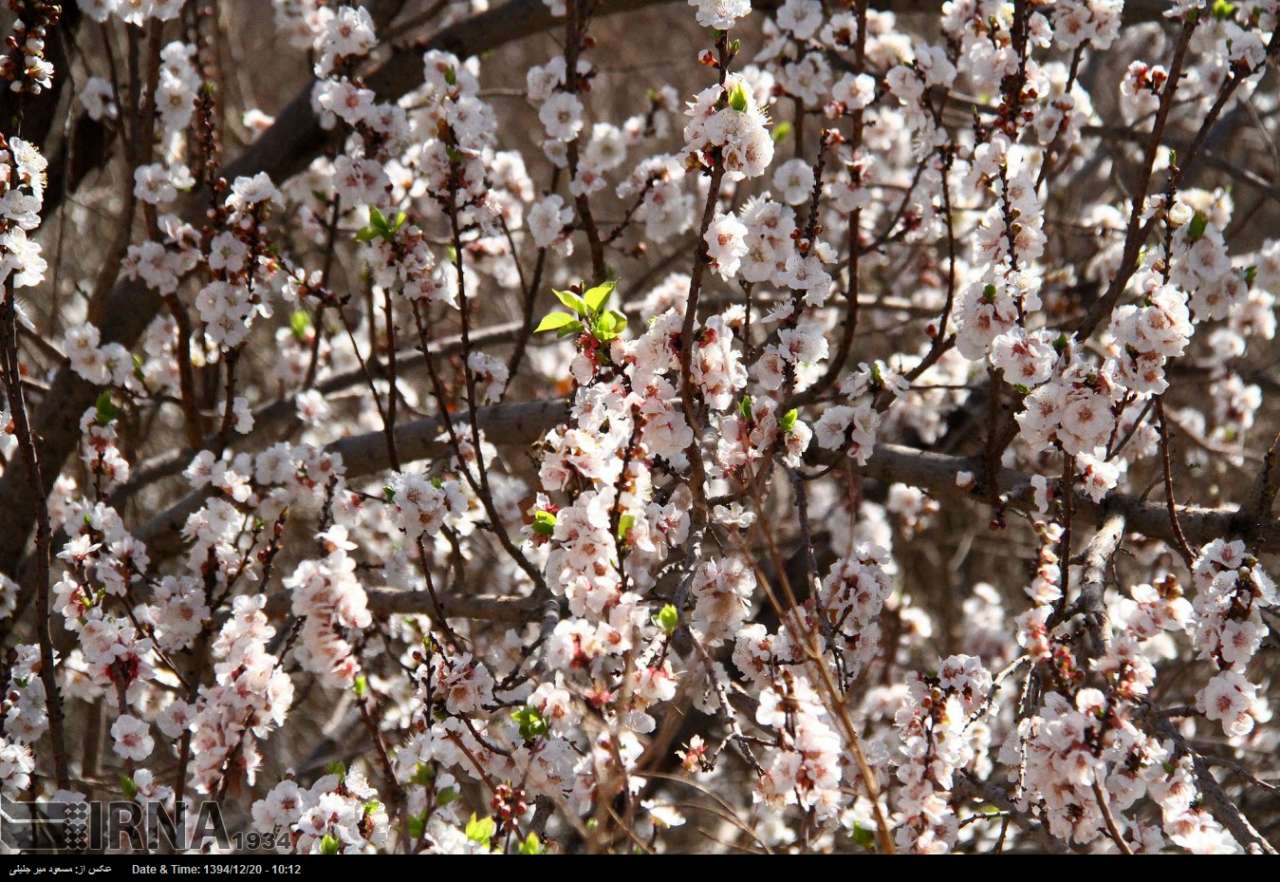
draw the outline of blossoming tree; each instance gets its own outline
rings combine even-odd
[[[186,843],[195,850],[259,847],[287,852],[1275,852],[1280,823],[1271,701],[1280,687],[1275,498],[1280,488],[1273,346],[1280,281],[1278,0],[493,0],[240,0],[9,0],[0,103],[0,634],[0,787],[9,798],[153,801],[191,825],[201,802],[216,801],[236,839]]]

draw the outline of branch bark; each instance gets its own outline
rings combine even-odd
[[[860,472],[864,477],[916,486],[939,498],[965,498],[982,501],[970,491],[957,486],[956,479],[961,472],[976,473],[981,467],[980,459],[947,455],[901,445],[881,443]],[[477,410],[476,423],[492,443],[512,447],[526,446],[569,417],[568,401],[559,399],[504,404]],[[1074,516],[1082,523],[1102,525],[1114,516],[1123,518],[1126,529],[1174,545],[1177,540],[1164,502],[1151,503],[1131,494],[1111,493],[1097,503],[1084,493],[1074,494]],[[1280,519],[1255,519],[1251,513],[1237,509],[1178,506],[1179,523],[1188,541],[1199,545],[1226,536],[1250,536],[1261,543],[1280,543]],[[325,449],[342,457],[348,479],[374,474],[390,466],[384,434],[378,431],[342,438]],[[403,464],[448,455],[450,447],[440,435],[445,429],[442,422],[433,417],[396,426],[396,442]],[[180,531],[188,516],[198,510],[209,493],[200,491],[189,495],[144,525],[136,534],[142,541],[154,542],[167,533]],[[1005,505],[1025,509],[1033,506],[1034,491],[1028,474],[1007,468],[999,470],[995,479]],[[815,463],[831,462],[835,455],[825,450],[812,455]],[[463,414],[453,418],[465,422],[471,416]]]

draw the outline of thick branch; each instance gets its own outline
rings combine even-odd
[[[895,444],[878,444],[869,462],[858,471],[866,477],[918,487],[939,498],[978,498],[955,483],[960,472],[976,473],[982,466],[977,459],[946,455]],[[529,445],[569,417],[568,401],[560,399],[505,404],[478,410],[477,423],[489,441],[500,446],[521,447]],[[1104,525],[1112,515],[1122,516],[1127,530],[1172,544],[1176,541],[1166,507],[1129,494],[1111,493],[1098,503],[1080,492],[1074,498],[1074,515],[1082,523]],[[1280,521],[1269,518],[1255,521],[1248,513],[1233,509],[1210,509],[1193,506],[1179,506],[1179,522],[1189,542],[1200,545],[1219,537],[1252,535],[1261,543],[1280,543]],[[327,446],[328,451],[341,454],[348,479],[379,473],[390,466],[383,432],[378,431],[344,438]],[[449,455],[449,446],[441,436],[445,426],[434,417],[396,426],[396,441],[403,463]],[[147,523],[137,534],[144,542],[181,529],[188,516],[198,510],[208,494],[195,492]],[[1016,508],[1031,508],[1034,494],[1029,475],[1010,469],[1000,469],[996,483],[1007,504]],[[820,450],[814,457],[816,461],[831,461],[833,454]],[[468,415],[457,415],[454,420],[468,420]]]

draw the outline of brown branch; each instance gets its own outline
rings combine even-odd
[[[39,675],[44,687],[50,736],[54,757],[55,778],[60,789],[69,789],[69,767],[63,728],[63,706],[56,678],[54,653],[50,631],[51,551],[52,540],[50,515],[46,497],[42,490],[42,463],[30,422],[21,380],[22,369],[18,352],[15,279],[12,274],[5,283],[0,336],[0,359],[7,402],[25,469],[21,472],[29,484],[25,491],[33,499],[36,518],[35,581],[36,616],[35,627],[41,660]],[[4,477],[20,474],[17,468],[7,468]]]
[[[1157,731],[1164,737],[1173,741],[1175,746],[1175,758],[1184,755],[1190,756],[1198,788],[1205,807],[1216,821],[1229,831],[1232,836],[1247,850],[1252,848],[1267,854],[1276,855],[1277,851],[1258,831],[1224,790],[1214,777],[1206,759],[1191,747],[1166,716],[1157,715],[1154,720]]]
[[[1124,839],[1117,826],[1107,801],[1107,797],[1099,783],[1095,778],[1093,785],[1093,791],[1107,831],[1109,836],[1123,854],[1132,855],[1133,851]]]
[[[1144,170],[1132,195],[1131,207],[1121,262],[1106,292],[1092,305],[1076,332],[1076,339],[1082,341],[1088,338],[1099,324],[1110,314],[1136,268],[1142,244],[1150,227],[1142,223],[1142,215],[1152,178],[1158,151],[1182,72],[1190,41],[1196,27],[1196,21],[1190,18],[1183,26],[1163,89],[1151,136],[1147,144],[1143,166]]]
[[[865,477],[888,482],[900,482],[923,489],[938,498],[965,498],[981,501],[969,490],[955,486],[959,472],[979,473],[982,464],[977,459],[943,454],[895,444],[880,443],[860,473]],[[478,409],[476,419],[481,430],[498,446],[524,447],[569,418],[568,401],[556,399],[506,404]],[[1112,514],[1124,515],[1127,530],[1173,544],[1175,540],[1165,503],[1150,503],[1136,495],[1112,492],[1098,502],[1078,490],[1073,501],[1074,517],[1081,523],[1100,525]],[[1178,506],[1179,523],[1189,543],[1203,544],[1220,537],[1252,535],[1257,542],[1280,543],[1280,519],[1255,520],[1247,510]],[[384,435],[381,431],[346,437],[327,446],[325,450],[342,455],[348,479],[374,474],[389,467]],[[447,455],[451,448],[440,436],[446,429],[442,422],[432,417],[398,425],[395,431],[400,454],[405,463]],[[201,506],[208,492],[192,493],[134,533],[145,542],[181,529],[187,517]],[[1005,505],[1029,510],[1034,507],[1034,494],[1029,475],[1012,469],[999,469],[995,479]],[[812,457],[815,464],[834,460],[830,451],[816,451]],[[470,420],[469,415],[460,414],[453,419]]]
[[[1189,569],[1193,569],[1195,554],[1191,549],[1179,520],[1179,509],[1176,502],[1172,479],[1172,472],[1170,442],[1163,406],[1163,396],[1156,400],[1156,413],[1159,432],[1163,482],[1165,494],[1165,501],[1175,546]]]

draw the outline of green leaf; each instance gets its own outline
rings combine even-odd
[[[794,408],[785,413],[779,421],[779,426],[784,433],[790,433],[795,426],[798,419],[798,410]]]
[[[672,604],[665,604],[656,616],[653,617],[654,624],[661,628],[669,637],[674,632],[678,626],[679,618],[679,613],[676,607]]]
[[[450,86],[455,86],[457,83],[457,78],[456,71],[452,65],[446,67],[443,73],[446,83]]]
[[[321,854],[326,855],[335,855],[339,853],[340,844],[340,840],[332,834],[325,834],[321,841]]]
[[[533,520],[531,526],[534,532],[544,536],[553,536],[557,521],[557,516],[553,513],[547,511],[539,510],[534,513]]]
[[[740,112],[745,112],[749,105],[750,97],[744,84],[740,80],[734,86],[730,92],[729,97],[729,106],[734,110]]]
[[[121,774],[120,779],[121,787],[127,799],[132,800],[138,795],[138,787],[134,780],[129,775]]]
[[[305,310],[297,310],[292,313],[290,317],[290,328],[293,335],[300,342],[305,341],[307,333],[312,326],[312,319],[309,313]]]
[[[521,736],[527,742],[545,735],[548,731],[548,724],[536,707],[525,706],[512,713],[511,718],[517,722]]]
[[[752,399],[750,395],[744,394],[739,404],[738,410],[740,415],[745,421],[750,422],[753,420]]]
[[[580,316],[588,314],[588,310],[583,300],[570,291],[561,291],[553,289],[553,293],[561,303],[572,310]]]
[[[1207,216],[1197,211],[1188,225],[1187,234],[1187,241],[1194,242],[1203,236],[1208,224]]]
[[[364,804],[363,809],[363,813],[366,815],[375,814],[381,807],[381,803],[375,799],[371,799]]]
[[[530,831],[526,838],[519,846],[518,853],[524,855],[540,855],[546,853],[546,848],[535,832]]]
[[[417,815],[410,816],[408,820],[408,829],[411,840],[415,841],[421,839],[425,832],[425,827],[427,816],[427,811],[425,810]]]
[[[583,299],[589,311],[593,314],[598,313],[616,288],[616,281],[609,281],[591,288],[585,292]]]
[[[770,134],[772,139],[775,143],[780,143],[790,136],[793,130],[792,124],[786,121],[782,121],[773,127]]]
[[[980,814],[988,816],[995,816],[1000,814],[1000,810],[997,806],[990,804],[985,804],[978,807],[976,811]]]
[[[861,847],[870,849],[874,847],[876,841],[874,832],[870,829],[863,826],[855,822],[854,828],[851,832],[851,836],[855,843]]]
[[[609,310],[595,317],[592,323],[593,336],[602,343],[606,343],[618,337],[626,327],[627,321],[625,316],[613,310]]]
[[[422,762],[418,762],[415,766],[414,772],[410,779],[409,783],[421,786],[427,786],[434,779],[435,771],[432,765]]]
[[[353,687],[356,698],[363,698],[367,692],[368,686],[366,675],[360,674],[355,678]]]
[[[635,516],[630,514],[623,514],[619,520],[617,534],[617,538],[619,542],[625,541],[628,534],[634,525],[636,520]]]
[[[1215,0],[1212,7],[1212,14],[1216,20],[1224,20],[1232,18],[1236,11],[1236,7],[1234,3],[1227,2],[1227,0]]]
[[[346,769],[345,764],[339,760],[338,761],[334,761],[326,765],[326,773],[335,775],[339,777],[339,779],[344,779],[346,774]]]
[[[376,238],[381,238],[387,241],[391,241],[396,233],[404,226],[408,219],[407,214],[402,211],[398,212],[393,221],[389,221],[377,207],[369,206],[370,223],[356,233],[357,242],[367,243]]]
[[[572,315],[563,312],[555,311],[545,316],[536,328],[534,333],[540,333],[548,331],[557,331],[562,330],[572,325],[578,325],[580,328],[580,323],[576,321]]]
[[[476,815],[472,813],[464,831],[467,838],[488,848],[491,840],[496,831],[496,823],[490,816],[479,820]]]
[[[96,420],[99,425],[108,425],[116,419],[122,412],[112,401],[110,390],[104,390],[99,395],[96,402]]]
[[[436,805],[440,807],[447,806],[458,798],[458,793],[456,789],[450,787],[440,790],[436,795]]]

